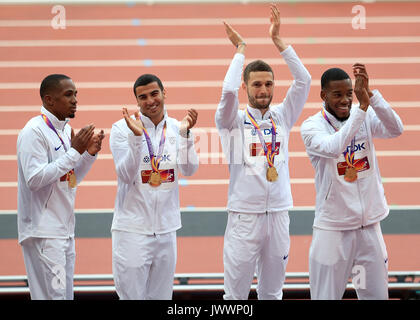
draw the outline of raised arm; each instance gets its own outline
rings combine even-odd
[[[271,24],[270,26],[269,33],[271,37],[273,42],[281,54],[288,46],[284,43],[280,36],[280,24],[281,26],[280,18],[280,14],[278,8],[273,4],[272,3],[270,7],[271,11],[270,20]]]
[[[371,108],[367,109],[370,120],[369,123],[373,137],[376,138],[392,138],[401,135],[403,131],[403,125],[401,119],[386,100],[381,95],[378,90],[371,91],[369,87],[369,79],[365,65],[359,63],[353,64],[353,72],[356,78],[356,86],[358,80],[365,89],[368,95],[367,104],[370,104]],[[355,92],[357,93],[355,86]]]
[[[224,80],[223,82],[222,95],[215,116],[216,125],[218,129],[226,129],[230,130],[234,128],[239,106],[238,93],[241,82],[242,71],[244,64],[245,58],[244,54],[246,49],[246,45],[239,33],[232,28],[228,23],[224,22],[226,32],[229,39],[236,48],[236,53],[230,65]]]
[[[291,46],[285,44],[280,35],[280,27],[281,23],[280,18],[280,14],[277,7],[273,4],[271,6],[271,12],[270,19],[271,25],[269,31],[270,36],[274,44],[284,59],[294,79],[293,83],[289,89],[283,102],[283,107],[278,112],[283,113],[285,119],[290,131],[297,120],[303,108],[309,94],[311,80],[311,76]]]

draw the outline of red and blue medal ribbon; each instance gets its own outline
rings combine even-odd
[[[260,127],[253,116],[249,113],[248,109],[246,109],[246,113],[248,117],[255,129],[258,135],[259,139],[264,151],[265,156],[266,156],[269,167],[274,167],[274,159],[278,148],[276,146],[276,126],[271,116],[270,118],[272,125],[272,141],[271,146],[269,149],[267,146],[264,139],[263,135],[262,135]]]
[[[158,153],[156,156],[153,149],[153,147],[150,136],[144,126],[143,131],[144,132],[147,144],[153,172],[159,172],[159,167],[162,156],[163,149],[166,138],[166,120],[162,131],[161,139],[159,145]]]
[[[49,128],[53,130],[56,134],[60,140],[66,152],[67,152],[67,148],[62,138],[51,122],[45,114],[41,114],[41,116]]]
[[[351,142],[350,150],[347,148],[345,152],[343,152],[344,157],[349,167],[354,167],[354,159],[355,147],[354,149],[355,143],[355,138],[354,136]],[[336,132],[340,130],[334,126],[331,122],[326,113],[324,107],[321,111],[321,113],[325,120],[333,127]]]

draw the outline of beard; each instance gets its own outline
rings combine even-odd
[[[337,114],[330,106],[326,104],[326,110],[335,117],[338,121],[342,122],[346,121],[349,117],[350,116],[350,112],[347,112],[349,113],[345,116],[341,117],[340,118]]]
[[[266,103],[259,103],[257,98],[250,96],[248,93],[248,97],[249,105],[254,108],[259,109],[265,109],[269,107],[271,103],[273,97],[271,96],[260,97],[263,98],[268,99],[268,102]]]

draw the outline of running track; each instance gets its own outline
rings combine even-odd
[[[171,116],[182,120],[186,106],[199,109],[199,119],[195,130],[201,161],[199,171],[192,177],[183,180],[180,192],[181,208],[223,209],[227,203],[228,171],[221,155],[219,140],[214,123],[214,115],[221,91],[221,83],[235,50],[226,37],[221,21],[227,20],[239,31],[248,44],[247,60],[262,58],[274,66],[277,87],[273,101],[278,104],[284,96],[291,80],[288,70],[268,37],[269,7],[264,4],[191,4],[187,5],[146,5],[66,6],[67,27],[63,30],[55,30],[50,26],[52,6],[0,6],[0,137],[0,213],[16,212],[17,188],[16,139],[19,131],[31,117],[40,113],[39,84],[48,73],[65,73],[73,78],[79,91],[79,109],[71,125],[77,129],[91,122],[108,133],[100,156],[78,191],[75,209],[101,211],[113,209],[116,187],[116,176],[108,142],[110,126],[120,118],[122,105],[135,111],[135,101],[131,87],[138,75],[148,72],[159,75],[167,89],[166,107]],[[283,23],[281,31],[286,42],[292,44],[311,74],[313,80],[308,102],[289,138],[290,172],[295,207],[313,207],[315,198],[313,180],[314,172],[306,155],[299,131],[302,121],[320,109],[319,80],[323,71],[330,66],[340,66],[350,73],[353,62],[366,63],[371,87],[379,89],[403,120],[405,131],[400,138],[375,142],[388,203],[400,207],[415,207],[420,205],[417,194],[420,187],[420,89],[420,15],[420,3],[379,3],[363,4],[367,11],[366,29],[354,30],[351,25],[353,4],[299,4],[292,2],[279,4]],[[179,237],[177,272],[222,272],[222,237]],[[111,273],[111,238],[90,239],[77,239],[76,273]],[[390,270],[420,270],[420,252],[416,249],[420,239],[420,234],[385,235],[388,249]],[[0,239],[0,275],[25,274],[21,252],[16,239]],[[292,239],[288,271],[307,271],[307,258],[311,237],[294,235]],[[246,96],[241,91],[240,102],[246,104]]]

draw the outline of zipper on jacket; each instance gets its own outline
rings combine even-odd
[[[153,229],[153,234],[156,238],[156,223],[158,214],[157,213],[157,190],[152,190],[154,191],[153,194],[154,208],[153,214],[154,212],[152,231]],[[157,127],[155,127],[154,129],[154,133],[153,142],[156,137],[157,133]],[[158,152],[158,148],[155,152],[157,153]]]
[[[361,208],[361,227],[363,230],[364,222],[364,208],[362,199],[363,199],[361,194],[360,191],[359,182],[357,179],[355,182],[357,185],[357,187],[359,195],[359,200]]]
[[[156,190],[153,190],[153,199],[154,203],[153,210],[153,226],[152,224],[153,235],[156,236],[156,223],[158,215],[157,212],[157,194]]]
[[[332,184],[332,180],[329,185],[329,187],[327,191],[327,193],[325,197],[325,200],[327,200],[331,190]]]
[[[46,201],[45,204],[44,208],[46,209],[49,201],[51,197],[53,191],[54,185],[52,185],[51,190],[52,191],[48,194],[50,195],[48,196]]]
[[[266,179],[265,178],[266,182],[266,215],[268,211],[269,193],[270,194],[269,190],[270,186],[269,184],[271,183]]]

